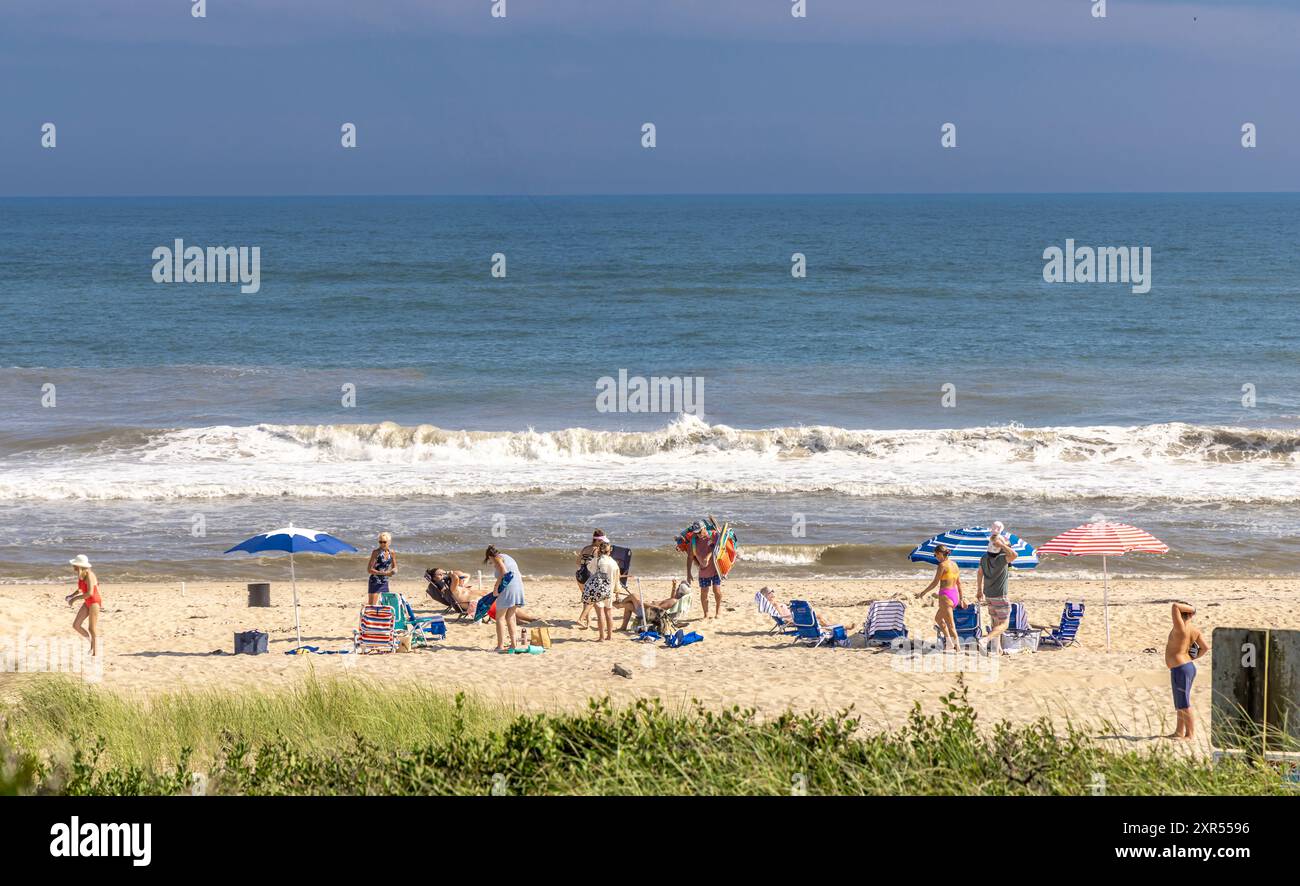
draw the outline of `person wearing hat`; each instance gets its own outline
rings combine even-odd
[[[102,603],[98,582],[86,555],[79,555],[69,562],[77,577],[77,592],[64,598],[70,607],[78,600],[82,603],[74,620],[73,627],[75,631],[90,641],[90,651],[92,656],[97,655],[98,618]],[[83,623],[88,623],[88,628],[82,627]]]

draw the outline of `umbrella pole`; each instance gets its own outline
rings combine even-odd
[[[295,625],[298,647],[302,646],[299,612],[299,601],[296,586],[296,572],[294,562],[294,554],[290,550],[291,560],[291,581],[293,590]]]
[[[1103,554],[1104,592],[1104,601],[1103,606],[1105,626],[1106,642],[1106,651],[1109,652],[1111,644],[1111,636],[1109,616],[1108,589],[1108,571],[1107,558]]]

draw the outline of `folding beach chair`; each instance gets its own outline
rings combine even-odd
[[[791,600],[790,605],[795,630],[793,642],[811,642],[815,648],[827,643],[834,645],[847,641],[847,634],[844,627],[839,625],[825,628],[821,626],[811,605],[807,601]]]
[[[444,618],[441,614],[432,616],[417,617],[409,601],[401,593],[387,592],[380,596],[380,605],[393,608],[395,615],[394,629],[398,635],[410,634],[413,648],[427,646],[432,639],[445,639],[446,629]]]
[[[353,635],[353,652],[364,654],[396,652],[399,642],[395,626],[396,612],[392,606],[373,606],[367,605],[362,608],[360,615],[360,625]]]
[[[1059,626],[1041,637],[1040,643],[1060,647],[1077,644],[1076,636],[1079,629],[1084,612],[1084,604],[1066,601]]]
[[[630,574],[630,565],[632,554],[631,549],[620,546],[612,546],[611,553],[611,557],[615,560],[619,567],[620,577],[620,583],[624,591],[626,591]]]
[[[1019,603],[1012,603],[1009,618],[1008,628],[1001,636],[1002,651],[1009,653],[1018,652],[1033,652],[1037,650],[1042,638],[1042,631],[1031,627],[1028,621],[1027,611],[1024,605]]]
[[[760,613],[773,619],[774,624],[769,633],[793,634],[795,629],[792,623],[792,619],[788,619],[781,615],[777,608],[760,590],[755,596],[755,603]]]
[[[431,599],[444,607],[441,614],[445,617],[449,613],[455,612],[459,621],[465,619],[470,616],[460,605],[448,588],[434,581],[433,576],[435,569],[431,568],[425,572],[424,576],[428,583],[425,591]]]
[[[695,592],[694,586],[688,586],[686,592],[680,597],[676,601],[672,606],[665,610],[665,614],[675,621],[687,621],[693,607]]]
[[[903,602],[894,600],[871,602],[866,623],[862,630],[868,644],[874,646],[886,646],[898,639],[905,639],[908,635],[904,619],[906,607]]]
[[[965,607],[954,608],[953,617],[958,636],[959,644],[965,646],[971,643],[978,643],[985,633],[981,622],[979,607],[973,603]],[[945,637],[942,630],[936,625],[936,631],[940,643],[946,645]]]

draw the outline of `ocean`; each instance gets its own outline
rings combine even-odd
[[[1119,574],[1223,576],[1300,574],[1300,195],[977,195],[915,196],[496,198],[2,199],[0,211],[0,581],[66,579],[68,557],[87,553],[103,580],[275,577],[279,562],[220,553],[252,533],[289,524],[327,530],[368,552],[378,531],[391,530],[407,579],[436,563],[474,570],[488,542],[514,553],[527,573],[563,575],[595,525],[634,550],[633,570],[649,578],[680,570],[672,536],[706,512],[735,523],[743,550],[738,576],[927,576],[906,554],[937,531],[999,520],[1034,544],[1099,515],[1141,526],[1171,545],[1170,555],[1112,559]],[[1067,244],[1151,248],[1150,292],[1122,283],[1045,283],[1043,250]],[[155,282],[155,250],[178,241],[203,247],[258,247],[261,287],[244,293],[237,283]],[[299,575],[363,579],[361,556],[298,558]],[[622,377],[673,380],[652,412],[624,394],[601,398]],[[1100,563],[1050,558],[1036,572],[1041,580],[1095,574]],[[807,276],[792,276],[793,254],[802,254]]]

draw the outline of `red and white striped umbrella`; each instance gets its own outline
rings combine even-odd
[[[1109,587],[1107,557],[1121,555],[1132,552],[1141,552],[1162,554],[1168,552],[1168,546],[1150,534],[1131,525],[1098,519],[1090,523],[1084,524],[1061,534],[1040,546],[1037,550],[1040,557],[1050,554],[1058,554],[1066,556],[1098,555],[1103,557],[1104,590],[1103,610],[1104,614],[1107,652],[1110,648],[1110,632],[1108,598]]]
[[[1038,551],[1040,555],[1050,553],[1072,556],[1084,555],[1117,556],[1132,552],[1141,552],[1162,554],[1168,552],[1168,546],[1143,530],[1127,524],[1104,521],[1096,523],[1088,523],[1070,530],[1039,546]]]

